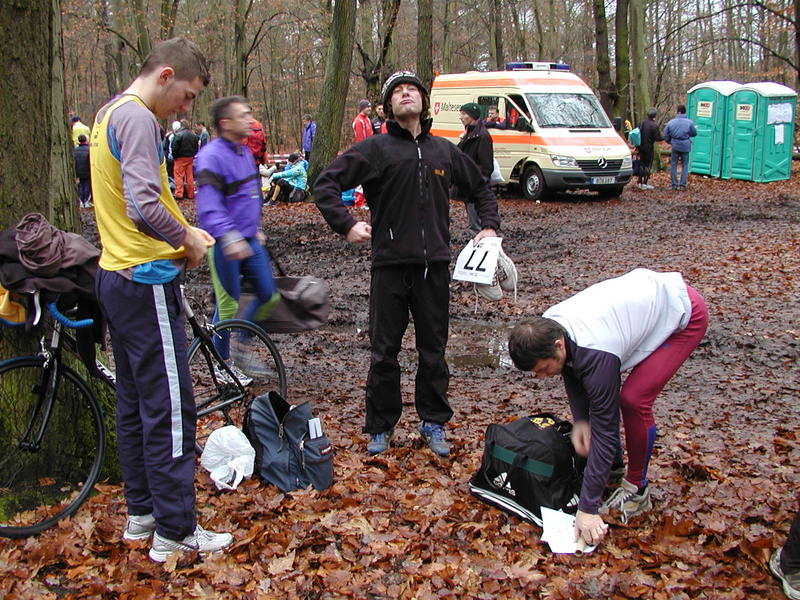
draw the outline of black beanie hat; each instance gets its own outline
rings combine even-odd
[[[428,96],[428,92],[426,88],[413,72],[409,71],[398,71],[391,75],[384,84],[381,94],[382,102],[385,106],[390,103],[392,91],[398,85],[402,83],[410,83],[416,86],[424,96]]]

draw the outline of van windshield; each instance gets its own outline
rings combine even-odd
[[[611,127],[609,120],[597,101],[596,97],[592,94],[558,93],[528,93],[527,97],[540,128],[554,128],[558,127],[571,128],[606,128]]]

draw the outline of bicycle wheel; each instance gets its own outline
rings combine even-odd
[[[75,512],[88,497],[100,474],[105,453],[105,430],[100,406],[82,378],[70,368],[60,365],[49,417],[40,440],[36,443],[37,434],[46,415],[47,399],[43,397],[47,388],[43,358],[25,357],[4,362],[0,367],[0,535],[13,538],[30,536],[54,525],[59,519]]]
[[[195,400],[198,412],[197,435],[198,450],[202,451],[205,441],[214,429],[230,424],[242,427],[245,409],[254,397],[275,390],[285,397],[287,390],[285,368],[276,345],[260,327],[249,321],[237,319],[228,319],[212,325],[212,334],[216,339],[229,339],[231,360],[227,363],[233,373],[228,373],[212,348],[208,347],[201,338],[195,338],[189,348],[189,362]]]

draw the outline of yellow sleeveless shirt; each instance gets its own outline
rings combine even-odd
[[[109,105],[100,122],[95,122],[92,131],[90,145],[91,185],[97,225],[102,247],[99,266],[108,271],[119,271],[157,260],[172,260],[184,258],[185,254],[183,246],[176,249],[166,242],[149,236],[139,230],[126,213],[126,202],[123,190],[121,164],[112,151],[109,135],[108,124],[114,110],[127,102],[135,102],[149,110],[137,96],[124,95]],[[169,213],[184,226],[189,226],[170,191],[165,160],[162,156],[160,167],[161,191],[159,200]]]

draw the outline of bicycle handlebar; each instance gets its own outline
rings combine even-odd
[[[53,317],[63,325],[67,327],[78,329],[92,326],[94,322],[91,318],[74,321],[71,320],[60,312],[57,307],[56,302],[52,302],[47,305],[47,307]]]

